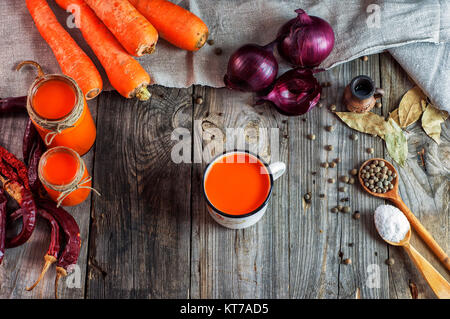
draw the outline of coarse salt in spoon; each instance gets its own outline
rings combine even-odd
[[[420,253],[410,244],[411,232],[410,224],[402,212],[394,206],[388,205],[380,205],[376,210],[374,215],[375,225],[378,232],[383,239],[388,243],[395,246],[400,246],[404,247],[410,257],[438,298],[445,299],[450,298],[450,285],[445,279]]]
[[[419,220],[411,211],[402,200],[398,192],[398,173],[392,164],[384,159],[380,158],[372,158],[363,163],[359,169],[358,176],[359,181],[364,190],[374,196],[390,200],[392,202],[400,209],[418,234],[450,272],[450,258],[434,239],[421,223]],[[392,188],[380,193],[374,191],[369,188],[364,181],[362,173],[366,168],[366,167],[371,165],[375,162],[379,163],[383,162],[385,167],[392,172],[392,176],[396,176],[389,182],[392,184]]]

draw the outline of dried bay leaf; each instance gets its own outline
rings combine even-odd
[[[400,126],[391,118],[389,118],[388,123],[389,127],[385,135],[385,139],[387,150],[389,154],[399,165],[404,166],[406,162],[407,158],[408,150],[407,140]]]
[[[388,119],[391,118],[400,126],[398,111],[398,108],[389,113]]]
[[[378,136],[384,138],[387,128],[387,123],[383,117],[371,112],[358,113],[352,112],[335,112],[336,115],[346,124],[353,129],[365,133]]]
[[[423,114],[422,119],[422,126],[427,135],[433,139],[437,144],[440,144],[441,125],[448,117],[448,113],[440,110],[435,107],[429,103]]]
[[[407,92],[403,96],[398,109],[398,116],[399,120],[396,123],[400,123],[400,127],[405,128],[410,125],[416,122],[420,117],[423,111],[424,104],[427,98],[426,96],[418,86],[415,86]]]
[[[427,104],[428,104],[426,100],[421,100],[422,113],[424,111],[425,111]]]
[[[401,108],[400,107],[398,113],[399,119],[400,127],[405,128],[419,120],[421,115],[422,115],[422,106],[420,102],[419,103],[415,103],[407,107]]]
[[[351,128],[367,134],[376,135],[384,139],[386,143],[386,147],[389,154],[399,165],[404,166],[406,162],[408,153],[408,148],[406,136],[404,134],[402,129],[396,121],[396,109],[390,115],[387,122],[383,117],[371,112],[360,113],[348,112],[334,112],[338,117]]]

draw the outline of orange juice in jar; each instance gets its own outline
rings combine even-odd
[[[92,179],[88,172],[84,162],[78,154],[78,153],[71,149],[63,146],[59,146],[48,150],[43,154],[39,162],[38,171],[39,178],[51,199],[57,202],[58,206],[75,206],[86,200],[92,190],[98,193],[92,186]]]
[[[27,111],[37,130],[49,149],[58,146],[65,146],[75,150],[78,154],[83,155],[88,152],[94,143],[96,138],[96,127],[83,94],[76,82],[71,78],[67,76],[58,74],[44,74],[39,64],[32,61],[26,61],[20,64],[18,68],[26,64],[31,64],[37,67],[38,71],[38,76],[29,89],[27,103]]]

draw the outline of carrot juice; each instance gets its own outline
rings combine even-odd
[[[42,155],[39,164],[39,177],[50,198],[60,205],[67,206],[72,206],[77,205],[84,201],[88,196],[91,190],[92,182],[83,160],[80,157],[74,150],[64,147],[56,147],[49,150]]]
[[[246,153],[232,153],[222,157],[219,161],[212,163],[206,174],[204,181],[204,188],[206,196],[212,206],[223,213],[230,215],[244,215],[255,211],[263,205],[270,194],[271,186],[271,182],[270,175],[265,165],[253,155]]]
[[[95,140],[96,136],[96,130],[95,125],[83,94],[74,80],[66,76],[50,74],[51,75],[42,75],[36,79],[29,92],[28,97],[27,110],[38,132],[48,147],[65,146],[70,148],[82,155],[88,152]]]
[[[62,119],[70,113],[75,105],[76,101],[76,94],[72,87],[65,82],[58,79],[54,79],[42,83],[34,95],[32,103],[37,114],[44,118],[52,120]]]
[[[43,176],[45,180],[52,184],[57,185],[62,185],[70,183],[75,177],[78,171],[79,162],[76,157],[71,154],[67,152],[56,152],[47,158],[46,162],[43,166]]]

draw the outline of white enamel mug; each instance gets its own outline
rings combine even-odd
[[[253,225],[262,218],[267,208],[271,195],[274,181],[283,175],[286,170],[286,165],[282,162],[276,162],[269,165],[257,155],[254,154],[248,151],[241,151],[235,150],[233,151],[225,152],[217,157],[209,163],[204,172],[202,186],[203,184],[203,192],[207,205],[208,212],[216,222],[225,227],[232,229],[239,229],[246,228]],[[240,154],[246,155],[247,154],[252,157],[257,161],[261,163],[266,170],[266,173],[270,175],[270,189],[266,198],[262,204],[256,209],[248,213],[240,215],[228,214],[225,212],[218,209],[211,203],[206,194],[205,187],[205,182],[209,172],[213,165],[214,164],[222,159],[227,155]]]

